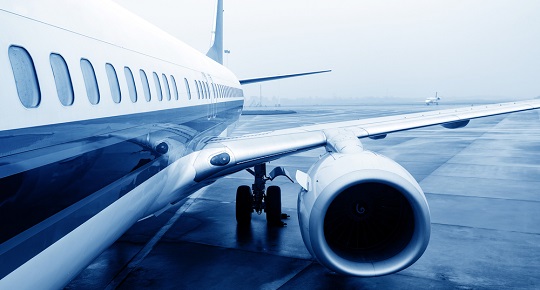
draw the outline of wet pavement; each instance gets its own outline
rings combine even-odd
[[[250,228],[237,228],[235,220],[235,194],[237,185],[252,184],[251,175],[245,171],[226,177],[203,189],[159,216],[139,222],[68,285],[67,289],[297,289],[374,289],[540,289],[540,119],[538,110],[471,121],[466,128],[450,130],[438,126],[391,134],[384,140],[362,140],[366,149],[378,152],[395,160],[412,173],[425,192],[432,215],[431,241],[425,253],[414,265],[398,273],[382,277],[360,278],[336,275],[315,262],[306,250],[300,235],[296,210],[296,202],[299,186],[280,176],[268,185],[281,185],[283,211],[291,215],[285,228],[268,228],[264,216],[254,214]],[[243,116],[235,131],[237,135],[318,123],[339,121],[426,110],[437,108],[418,105],[396,105],[389,106],[285,108],[299,112],[295,114]],[[268,167],[284,166],[292,173],[298,170],[306,171],[325,150],[318,149],[273,161]],[[440,109],[450,108],[441,104]]]

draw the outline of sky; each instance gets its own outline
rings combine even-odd
[[[449,0],[445,1],[425,0],[334,0],[224,0],[224,47],[232,52],[225,56],[225,64],[241,79],[331,69],[330,73],[243,86],[246,97],[262,95],[267,98],[317,99],[321,98],[371,100],[388,98],[417,100],[422,101],[438,92],[444,100],[520,100],[540,97],[540,0]],[[205,54],[210,46],[216,0],[113,0]]]

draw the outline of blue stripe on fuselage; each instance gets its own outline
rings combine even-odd
[[[193,107],[61,124],[9,131],[0,133],[0,205],[0,279],[128,192],[176,160],[170,160],[171,156],[177,159],[193,151],[199,141],[210,136],[216,136],[229,125],[238,119],[242,106],[242,101],[218,104],[218,112],[214,118],[209,118],[202,107]],[[176,154],[165,154],[154,146],[164,140],[168,144],[167,150]]]

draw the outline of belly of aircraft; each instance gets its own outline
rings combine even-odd
[[[5,141],[0,148],[0,187],[2,191],[0,198],[0,279],[133,190],[180,159],[193,151],[199,140],[218,135],[238,118],[239,110],[238,104],[223,105],[217,118],[208,119],[206,115],[199,117],[188,109],[150,115],[137,121],[120,118],[105,120],[87,121],[76,124],[49,125],[31,130],[26,129],[13,132],[1,132],[0,139]],[[84,128],[69,134],[70,128]],[[146,186],[147,191],[158,187]],[[95,132],[87,136],[82,136],[88,132]],[[20,148],[32,149],[24,151]],[[18,141],[20,146],[14,146]]]

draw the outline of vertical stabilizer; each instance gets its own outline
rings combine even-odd
[[[223,65],[223,0],[217,0],[217,9],[215,25],[214,30],[214,34],[213,45],[209,50],[206,55],[217,62]]]

